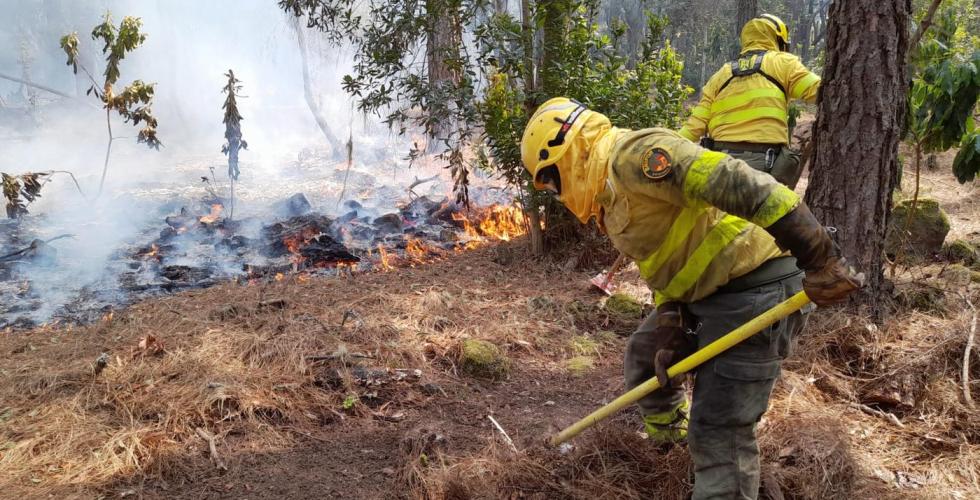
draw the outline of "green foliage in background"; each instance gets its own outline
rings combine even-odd
[[[557,54],[552,55],[554,75],[548,80],[554,83],[551,88],[527,88],[524,50],[520,43],[520,22],[509,15],[497,15],[477,34],[482,43],[488,85],[478,105],[485,141],[490,153],[480,158],[485,162],[482,167],[498,174],[514,185],[526,187],[531,181],[521,162],[519,145],[524,128],[536,104],[554,96],[567,96],[607,115],[616,126],[636,129],[660,126],[676,128],[684,117],[683,103],[693,90],[681,82],[682,64],[668,42],[662,39],[666,18],[648,14],[646,34],[641,53],[633,65],[619,48],[627,33],[627,24],[621,21],[612,23],[607,32],[591,19],[597,2],[576,2],[575,9],[569,14],[567,35]]]
[[[974,119],[974,114],[980,92],[980,49],[970,38],[963,35],[955,8],[948,8],[939,12],[933,26],[926,34],[912,57],[912,62],[915,73],[910,93],[910,113],[908,133],[916,148],[917,154],[945,151],[960,146],[961,150],[954,160],[953,170],[959,182],[963,183],[974,179],[980,169],[980,153]]]
[[[75,74],[80,68],[92,83],[86,95],[93,94],[101,101],[106,112],[106,125],[109,138],[97,196],[101,195],[107,173],[112,144],[115,139],[112,130],[110,116],[113,111],[123,118],[125,122],[140,127],[137,136],[137,142],[145,144],[152,149],[158,150],[161,145],[156,133],[158,122],[152,112],[152,104],[154,93],[154,84],[135,80],[117,93],[115,87],[120,77],[120,65],[127,55],[140,46],[146,39],[147,35],[141,31],[142,23],[141,18],[125,16],[117,28],[114,24],[110,12],[106,11],[102,22],[92,29],[91,39],[103,42],[102,52],[105,58],[104,79],[102,85],[97,82],[90,71],[79,60],[79,40],[77,32],[63,36],[60,41],[60,46],[67,56],[67,65],[71,66]]]
[[[114,88],[120,77],[120,64],[127,54],[139,47],[146,40],[146,34],[141,32],[142,22],[140,18],[125,16],[117,29],[113,23],[111,13],[107,11],[101,24],[97,25],[91,33],[92,39],[103,42],[102,51],[105,57],[104,81],[102,85],[97,84],[89,71],[78,61],[79,41],[77,32],[66,35],[61,38],[60,44],[67,57],[67,63],[76,74],[80,67],[91,79],[93,85],[89,88],[88,93],[93,93],[102,101],[105,108],[117,112],[127,123],[131,122],[135,126],[144,125],[138,132],[137,141],[157,150],[161,144],[156,135],[157,119],[153,116],[151,108],[155,85],[136,80],[126,86],[117,94]]]
[[[336,43],[352,43],[355,52],[353,73],[343,78],[343,88],[356,98],[359,110],[385,114],[386,123],[403,134],[411,124],[439,140],[456,182],[457,200],[465,201],[469,167],[480,166],[517,186],[526,187],[528,179],[520,162],[519,142],[525,125],[535,106],[551,96],[568,95],[609,116],[620,127],[677,126],[683,117],[682,102],[692,91],[680,81],[683,65],[663,34],[667,18],[649,15],[640,57],[628,57],[620,47],[628,30],[622,20],[607,27],[595,21],[598,0],[563,0],[556,2],[529,2],[529,19],[494,10],[494,3],[488,0],[368,1],[365,5],[353,0],[282,0],[279,5],[289,14],[306,17],[307,26],[319,30]],[[473,36],[471,41],[437,55],[452,77],[435,81],[424,63],[426,45],[440,30]],[[475,163],[465,151],[482,140],[487,148],[477,148]]]

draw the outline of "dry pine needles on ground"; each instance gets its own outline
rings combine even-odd
[[[635,414],[625,413],[579,439],[574,451],[563,455],[540,444],[545,436],[620,392],[622,338],[608,332],[640,320],[611,314],[588,288],[586,274],[560,272],[560,265],[521,266],[522,272],[493,263],[494,247],[420,267],[352,277],[308,280],[297,276],[266,284],[228,285],[146,302],[83,329],[44,328],[0,338],[2,386],[0,390],[0,488],[15,496],[90,496],[95,492],[139,491],[166,498],[213,496],[216,480],[222,496],[255,496],[263,461],[286,453],[340,456],[373,474],[353,477],[329,471],[312,479],[290,469],[268,491],[287,496],[315,487],[322,492],[358,491],[367,497],[391,494],[423,498],[650,498],[683,498],[690,492],[690,461],[684,446],[662,451],[639,438]],[[917,312],[899,313],[882,328],[868,326],[861,317],[833,311],[819,312],[788,363],[760,429],[764,466],[789,498],[933,497],[977,495],[978,425],[958,390],[968,313],[950,303],[945,317]],[[471,339],[489,342],[511,361],[499,379],[476,379],[461,367],[461,345]],[[516,443],[516,454],[487,417],[488,411]],[[357,452],[363,446],[381,449],[382,460]],[[980,380],[976,362],[967,373]],[[879,381],[905,381],[893,387]]]

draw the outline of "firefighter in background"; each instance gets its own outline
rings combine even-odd
[[[821,79],[805,67],[795,55],[788,53],[789,35],[787,26],[777,17],[766,13],[747,22],[740,33],[741,50],[739,59],[726,64],[713,75],[703,87],[700,101],[692,110],[691,116],[680,131],[680,135],[707,148],[728,154],[744,161],[754,168],[767,172],[791,188],[795,187],[801,173],[800,155],[789,149],[788,106],[789,99],[801,99],[809,103],[815,102]]]
[[[847,266],[828,234],[794,192],[767,175],[723,153],[707,150],[666,129],[655,128],[633,131],[613,127],[607,117],[567,98],[552,98],[537,110],[526,127],[521,144],[522,160],[538,189],[552,192],[583,224],[595,217],[616,248],[635,261],[643,278],[655,293],[656,309],[629,339],[623,368],[628,389],[656,375],[665,387],[638,401],[647,434],[655,441],[670,443],[688,438],[695,469],[694,498],[756,498],[759,487],[759,453],[755,432],[793,337],[803,328],[805,312],[795,313],[700,366],[696,371],[688,428],[688,402],[678,381],[667,381],[666,368],[803,289],[818,306],[839,302],[862,285],[863,277]]]

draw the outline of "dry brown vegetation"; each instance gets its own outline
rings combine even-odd
[[[604,310],[602,296],[587,288],[588,273],[563,270],[566,262],[537,262],[525,255],[521,241],[480,249],[418,267],[339,278],[288,277],[278,282],[227,285],[144,302],[83,328],[47,327],[0,336],[0,491],[9,498],[127,496],[155,498],[359,497],[364,498],[685,498],[690,492],[690,460],[684,446],[660,450],[641,438],[635,412],[627,411],[577,439],[574,449],[563,453],[543,445],[545,437],[620,393],[623,338],[640,319]],[[760,430],[764,475],[789,498],[977,498],[980,493],[980,421],[964,399],[962,363],[973,315],[965,300],[980,304],[977,284],[947,279],[942,264],[899,270],[894,313],[884,325],[871,325],[860,314],[819,310],[788,361]],[[475,378],[460,370],[460,344],[467,339],[489,340],[511,358],[505,378],[495,381]],[[979,398],[980,356],[976,352],[967,371],[974,400]],[[516,453],[486,417],[492,414],[514,441]],[[640,294],[634,271],[625,275],[628,291]]]

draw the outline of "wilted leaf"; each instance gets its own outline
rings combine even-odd
[[[138,350],[134,353],[134,357],[146,355],[157,355],[162,353],[165,351],[165,347],[162,341],[152,334],[148,334],[139,341]]]

